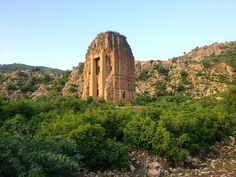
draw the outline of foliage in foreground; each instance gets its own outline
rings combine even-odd
[[[196,154],[207,152],[209,146],[221,140],[230,135],[236,136],[236,92],[233,88],[223,96],[226,98],[220,101],[210,97],[195,101],[187,99],[183,97],[163,97],[156,100],[143,98],[136,101],[137,106],[117,107],[114,105],[109,105],[102,101],[95,101],[91,98],[87,101],[83,101],[77,98],[69,97],[41,97],[35,100],[24,100],[13,102],[0,98],[0,113],[1,117],[0,124],[1,128],[0,141],[0,176],[73,176],[77,176],[83,170],[113,169],[127,167],[129,160],[128,152],[129,148],[139,148],[148,150],[165,158],[174,163],[180,162],[190,155],[198,155]]]

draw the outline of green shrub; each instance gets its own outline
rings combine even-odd
[[[147,70],[140,70],[140,72],[137,79],[140,80],[145,80],[151,77],[151,76]]]
[[[185,90],[185,86],[184,83],[180,82],[177,87],[176,90],[178,92],[183,92]]]
[[[156,85],[155,89],[156,87],[156,96],[162,96],[167,95],[166,86],[166,84],[162,82],[158,81],[157,81]]]
[[[100,126],[101,125],[96,124],[94,125],[86,124],[80,126],[76,129],[72,130],[68,135],[70,139],[74,140],[78,146],[78,149],[81,154],[82,154],[83,158],[84,159],[82,159],[86,166],[87,167],[92,169],[97,168],[100,166],[99,158],[99,154],[103,147],[104,141],[103,143],[105,133],[105,129]]]
[[[144,105],[153,101],[152,97],[150,96],[146,93],[145,94],[139,95],[137,96],[135,100],[138,105]]]
[[[155,127],[155,122],[150,119],[152,118],[146,117],[134,117],[127,125],[124,130],[124,137],[125,141],[133,146],[141,148],[150,149],[152,148],[152,145],[151,145]]]
[[[188,83],[188,79],[187,81],[188,76],[188,72],[187,71],[183,71],[179,74],[181,74],[181,78],[183,83],[186,84]]]
[[[167,158],[170,161],[179,162],[186,158],[190,153],[189,152],[187,149],[183,148],[184,143],[187,141],[188,141],[188,136],[185,134],[184,134],[179,137],[175,138],[174,135],[169,132],[165,127],[163,122],[161,120],[158,124],[156,131],[152,140],[152,146],[153,152],[154,152],[162,156]]]
[[[105,136],[110,139],[115,139],[119,141],[123,140],[123,130],[128,122],[129,122],[132,116],[133,112],[126,109],[122,109],[124,110],[113,110],[103,111],[103,119],[98,113],[96,114],[100,117],[97,119],[102,126],[103,127],[105,128]]]
[[[19,114],[25,117],[26,118],[30,119],[33,115],[35,115],[37,111],[35,105],[32,105],[30,101],[25,100],[22,100],[14,102],[4,105],[2,109],[3,109],[3,114],[1,118],[3,119],[10,118],[15,115],[18,114]]]
[[[126,167],[130,159],[129,155],[128,154],[128,147],[123,144],[110,139],[108,139],[104,145],[102,150],[99,153],[98,157],[99,167],[105,169],[118,169]]]
[[[52,78],[51,77],[49,74],[45,73],[42,78],[42,82],[45,84],[51,83],[50,82],[54,79]]]
[[[8,84],[7,86],[7,90],[17,90],[17,86],[14,84]]]
[[[188,150],[183,147],[184,143],[189,140],[188,139],[187,135],[184,134],[178,137],[176,137],[164,127],[164,123],[161,121],[158,122],[158,125],[149,118],[145,117],[146,118],[136,118],[132,119],[130,123],[129,122],[124,130],[125,140],[125,141],[132,146],[146,149],[150,150],[159,155],[167,158],[171,161],[177,162],[181,161],[189,155],[189,154]]]
[[[68,91],[72,93],[79,91],[78,90],[76,85],[73,84],[72,83],[69,87]]]
[[[85,110],[85,102],[78,98],[73,97],[57,96],[53,95],[51,96],[44,96],[38,97],[34,104],[37,106],[37,110],[40,112],[47,112],[51,110],[53,111],[64,112],[70,110],[81,112],[84,112]]]
[[[7,80],[9,76],[7,76],[3,74],[0,73],[0,84],[1,84]]]
[[[87,99],[87,104],[91,104],[94,103],[94,98],[91,96],[90,95]]]
[[[116,143],[115,141],[105,139],[105,129],[98,124],[93,125],[87,124],[85,125],[81,125],[78,129],[74,129],[76,130],[70,132],[69,137],[70,138],[74,140],[78,146],[78,150],[82,155],[83,156],[82,161],[88,169],[96,169],[103,168],[101,169],[112,168],[117,168],[124,167],[128,162],[128,150],[124,145],[120,143]]]
[[[169,69],[168,69],[161,64],[155,64],[154,66],[154,70],[155,70],[159,71],[157,72],[166,76],[167,76],[169,72]]]
[[[222,74],[220,75],[219,76],[219,80],[218,81],[222,83],[226,83],[229,84],[229,82],[230,82],[228,77],[226,76],[228,75]]]
[[[21,91],[26,93],[27,92],[31,91],[32,93],[36,88],[36,82],[35,78],[29,78],[21,87]]]
[[[59,79],[54,80],[52,85],[55,92],[60,92],[63,87],[67,81],[69,76],[71,72],[72,71],[66,70],[68,71],[64,71],[60,77]]]
[[[202,63],[205,69],[206,68],[207,69],[211,67],[211,63],[209,59],[206,59],[202,61]]]
[[[196,75],[198,77],[204,76],[205,75],[202,71],[198,71]]]
[[[27,125],[27,120],[21,115],[18,114],[14,116],[15,117],[11,119],[7,119],[2,126],[1,129],[3,132],[7,132],[12,134],[12,135],[29,136],[30,136],[30,128],[32,128]]]
[[[82,169],[79,164],[80,160],[80,155],[76,151],[76,146],[71,142],[63,140],[57,139],[32,140],[33,139],[23,138],[18,136],[14,136],[5,132],[0,134],[0,161],[1,163],[0,176],[5,177],[13,177],[17,176],[21,177],[28,176],[40,177],[44,176],[53,177],[73,176],[76,172],[78,172]]]
[[[236,86],[232,86],[229,90],[229,91],[225,93],[223,101],[223,105],[225,110],[230,114],[236,113]]]
[[[103,168],[101,169],[110,168],[123,167],[123,165],[128,163],[127,159],[128,155],[128,149],[123,145],[119,143],[114,142],[109,144],[111,149],[107,148],[108,139],[106,135],[106,130],[100,124],[96,123],[95,114],[86,112],[84,114],[80,115],[70,112],[66,112],[63,117],[59,117],[55,119],[50,123],[42,124],[37,134],[38,138],[57,136],[72,140],[76,143],[78,152],[82,155],[81,161],[84,167],[88,169],[98,169]],[[115,164],[111,163],[113,162],[118,162]],[[119,146],[116,148],[115,146]]]

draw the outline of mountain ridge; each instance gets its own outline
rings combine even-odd
[[[61,73],[64,71],[62,70],[57,68],[53,68],[44,66],[35,66],[19,63],[13,63],[11,64],[0,64],[0,72],[3,73],[7,73],[15,71],[19,69],[22,70],[31,70],[35,69],[42,72],[48,72],[57,73]]]

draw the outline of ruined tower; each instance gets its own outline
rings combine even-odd
[[[86,59],[84,67],[84,84],[82,97],[86,99],[88,96],[92,96],[95,98],[100,98],[104,99],[108,101],[121,100],[132,100],[135,95],[135,79],[134,75],[135,69],[134,57],[130,47],[126,40],[126,37],[115,32],[107,32],[99,34],[92,42],[89,47],[86,55]]]

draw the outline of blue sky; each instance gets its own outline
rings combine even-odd
[[[116,31],[126,36],[136,59],[146,60],[153,59],[159,59],[163,60],[181,55],[196,47],[217,42],[236,41],[236,0],[140,0],[40,0],[0,0],[0,64],[15,63],[23,63],[31,65],[40,65],[54,67],[62,69],[71,69],[80,62],[84,61],[85,56],[88,46],[98,33],[109,30]]]

